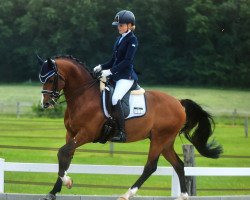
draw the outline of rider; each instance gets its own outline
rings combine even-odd
[[[126,10],[122,10],[116,14],[112,25],[117,26],[120,35],[114,45],[112,58],[108,62],[99,65],[94,68],[94,71],[97,72],[102,71],[102,77],[110,76],[111,80],[115,83],[115,88],[114,93],[112,97],[112,104],[114,108],[114,117],[116,121],[118,126],[118,130],[114,137],[110,139],[113,142],[125,142],[126,140],[124,115],[122,109],[121,100],[124,96],[138,79],[137,75],[134,70],[134,57],[138,46],[138,42],[136,37],[133,32],[135,28],[135,18],[134,14],[130,11]]]

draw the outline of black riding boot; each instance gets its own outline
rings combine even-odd
[[[124,114],[122,108],[121,102],[120,99],[114,107],[114,117],[117,123],[118,128],[116,132],[115,133],[114,137],[109,140],[112,142],[125,142],[126,140],[125,127],[125,123]]]

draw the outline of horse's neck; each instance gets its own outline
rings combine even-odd
[[[68,66],[64,65],[65,72],[64,70],[65,84],[64,91],[66,100],[68,100],[68,106],[72,105],[70,104],[75,104],[76,101],[80,101],[83,103],[87,103],[87,101],[95,99],[99,95],[98,90],[95,85],[93,85],[94,80],[90,74],[86,69],[76,66],[72,63],[68,63],[67,62]]]

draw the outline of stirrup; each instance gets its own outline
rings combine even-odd
[[[123,131],[119,131],[119,133],[110,139],[111,142],[115,142],[122,143],[126,142],[126,135]]]

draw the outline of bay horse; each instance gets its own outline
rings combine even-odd
[[[142,185],[156,170],[159,157],[161,155],[173,166],[179,178],[181,193],[177,200],[188,200],[188,195],[185,180],[184,164],[177,154],[174,149],[174,143],[178,134],[184,134],[187,139],[192,143],[201,155],[210,158],[218,158],[222,152],[222,146],[217,144],[214,140],[207,142],[213,132],[213,120],[210,114],[201,108],[202,107],[193,101],[188,99],[179,100],[167,94],[157,91],[145,91],[147,113],[142,117],[126,120],[125,125],[125,131],[127,135],[127,142],[133,142],[146,139],[150,139],[150,144],[147,161],[141,176],[138,179],[118,200],[127,200],[135,195],[138,190]],[[42,67],[41,71],[47,69],[48,72],[46,76],[41,76],[43,85],[41,104],[43,108],[48,108],[54,105],[60,96],[60,92],[63,91],[67,105],[65,113],[64,122],[66,129],[66,144],[60,148],[57,155],[59,166],[58,177],[53,188],[42,200],[52,200],[56,199],[56,194],[61,191],[62,185],[71,188],[73,183],[71,178],[66,173],[69,167],[76,148],[82,145],[96,141],[101,135],[103,125],[106,120],[102,109],[101,100],[101,93],[99,87],[99,82],[87,68],[83,63],[71,56],[57,56],[52,59],[50,58],[44,61],[38,56],[38,61]],[[190,131],[195,128],[193,132]]]

